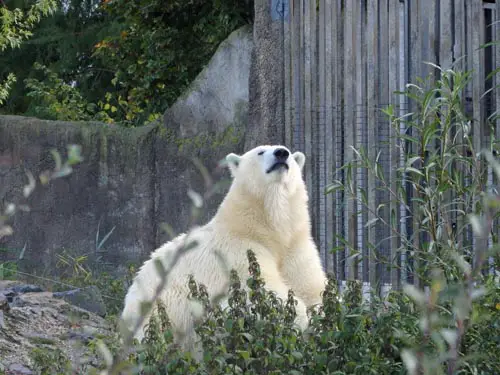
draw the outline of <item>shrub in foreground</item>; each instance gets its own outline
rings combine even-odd
[[[372,295],[369,300],[363,300],[359,283],[351,282],[341,297],[334,278],[330,276],[323,297],[323,306],[311,311],[311,325],[303,335],[294,327],[295,301],[291,291],[287,301],[281,301],[272,292],[266,291],[254,253],[248,251],[250,277],[247,281],[248,292],[244,290],[235,272],[231,272],[231,283],[227,308],[222,309],[220,304],[210,305],[206,288],[190,279],[191,298],[204,308],[203,320],[197,329],[204,347],[203,361],[196,363],[191,354],[179,351],[173,343],[168,317],[161,305],[150,321],[142,345],[136,347],[128,359],[128,373],[153,374],[371,374],[408,374],[401,352],[409,348],[419,348],[421,354],[429,358],[442,359],[435,371],[426,373],[445,373],[450,358],[448,349],[441,346],[440,331],[428,333],[420,328],[426,316],[418,302],[405,293],[391,292],[384,300]],[[484,295],[475,301],[468,329],[459,349],[459,364],[455,374],[488,374],[500,372],[500,358],[495,354],[500,338],[500,290],[498,284],[488,277]],[[454,320],[454,313],[450,306],[449,292],[458,289],[452,285],[440,289],[433,322],[445,326]]]

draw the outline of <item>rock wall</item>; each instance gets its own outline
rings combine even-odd
[[[133,129],[114,127],[99,123],[78,123],[58,122],[15,116],[0,116],[0,202],[22,202],[22,188],[26,183],[25,171],[30,170],[34,175],[54,165],[49,150],[55,148],[65,156],[66,145],[72,143],[81,144],[84,162],[77,166],[72,175],[52,181],[48,186],[39,186],[29,198],[30,212],[17,214],[12,221],[14,235],[0,239],[0,262],[17,259],[24,247],[24,257],[19,263],[21,269],[33,274],[44,275],[56,273],[57,254],[66,251],[75,255],[86,255],[118,272],[129,263],[142,261],[157,246],[168,238],[161,228],[161,223],[166,222],[177,232],[185,231],[189,224],[191,202],[187,194],[189,187],[200,193],[204,192],[203,177],[191,159],[198,158],[216,179],[230,177],[227,172],[216,167],[218,163],[228,152],[242,152],[248,109],[248,82],[251,51],[253,47],[251,27],[245,27],[234,32],[218,49],[211,61],[179,101],[165,112],[164,122]],[[223,196],[223,191],[208,200],[200,221],[205,221],[213,213]],[[101,249],[97,249],[96,243],[113,231]]]
[[[142,255],[155,244],[154,227],[154,135],[157,131],[153,126],[137,129],[112,128],[102,124],[55,122],[15,116],[1,116],[0,121],[0,154],[5,162],[0,167],[0,183],[3,201],[22,203],[22,186],[27,182],[25,171],[30,170],[35,176],[54,165],[49,151],[54,147],[64,156],[67,143],[76,143],[82,146],[85,161],[76,167],[70,176],[54,180],[47,186],[38,186],[28,200],[31,211],[17,213],[13,221],[14,235],[3,239],[1,246],[0,261],[17,257],[22,247],[26,248],[22,262],[23,268],[45,274],[55,270],[57,254],[65,250],[76,255],[89,254],[97,257],[103,255],[105,260],[111,261],[116,255],[134,259],[131,254]],[[115,226],[114,230],[101,254],[96,252],[96,235],[99,227],[101,240]]]

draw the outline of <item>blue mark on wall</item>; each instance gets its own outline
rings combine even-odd
[[[289,0],[272,0],[271,3],[271,17],[273,21],[279,20],[283,20],[288,21],[289,15]]]

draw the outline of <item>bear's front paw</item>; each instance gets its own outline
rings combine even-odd
[[[308,327],[309,323],[309,319],[307,315],[307,310],[306,306],[303,302],[299,301],[298,300],[298,304],[296,306],[296,312],[297,316],[296,317],[295,322],[299,328],[303,331]]]

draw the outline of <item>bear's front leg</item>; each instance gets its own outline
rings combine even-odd
[[[312,239],[308,239],[299,244],[290,252],[284,260],[281,270],[284,280],[290,287],[298,298],[304,301],[307,307],[322,303],[322,293],[326,288],[327,278],[322,266],[319,253]]]

